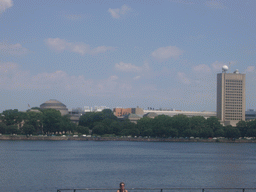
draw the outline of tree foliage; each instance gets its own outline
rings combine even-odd
[[[119,136],[146,136],[166,138],[171,137],[199,137],[203,138],[216,137],[236,138],[240,137],[256,137],[256,120],[250,121],[249,122],[241,121],[237,124],[237,127],[227,126],[223,127],[216,117],[205,118],[200,116],[188,117],[184,115],[176,115],[172,117],[164,115],[160,115],[154,118],[144,117],[137,121],[137,124],[133,123],[127,119],[121,120],[116,117],[110,109],[106,109],[100,112],[90,112],[86,113],[80,117],[78,126],[71,122],[69,115],[62,116],[59,111],[52,109],[48,109],[36,111],[19,112],[17,109],[12,110],[4,110],[0,116],[0,134],[15,134],[19,133],[23,134],[46,133],[50,134],[64,132],[62,133],[72,132],[76,132],[80,134],[88,134],[91,132],[98,135],[111,134]]]

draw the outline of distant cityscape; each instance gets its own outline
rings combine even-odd
[[[146,116],[153,118],[159,115],[167,115],[172,117],[176,115],[182,114],[189,117],[198,116],[202,116],[206,119],[210,117],[218,117],[222,125],[230,125],[235,126],[240,120],[247,121],[251,120],[256,118],[256,111],[252,109],[245,111],[245,74],[240,74],[238,70],[235,70],[234,73],[227,73],[228,66],[224,65],[222,68],[222,73],[217,74],[217,111],[185,111],[177,110],[170,108],[162,108],[156,109],[152,107],[148,107],[147,109],[143,109],[138,106],[135,108],[129,108],[117,107],[112,109],[114,115],[120,119],[124,119],[126,118],[135,123],[140,119]],[[100,112],[105,109],[111,109],[106,106],[88,106],[73,108],[69,111],[66,105],[55,99],[52,99],[40,105],[40,108],[43,109],[52,108],[60,111],[63,116],[69,114],[71,119],[74,123],[78,123],[80,116],[87,112]]]

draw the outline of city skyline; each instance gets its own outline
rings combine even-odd
[[[136,2],[124,1],[101,2],[73,1],[51,1],[37,2],[30,0],[24,2],[12,0],[0,0],[0,31],[2,35],[0,39],[0,83],[1,97],[0,112],[9,109],[18,109],[22,111],[28,110],[28,104],[32,107],[37,107],[44,102],[50,99],[56,99],[66,105],[69,109],[86,106],[106,106],[113,108],[120,106],[125,108],[132,107],[149,108],[170,108],[186,111],[216,111],[216,96],[217,92],[216,75],[220,73],[223,65],[229,65],[229,74],[238,69],[242,74],[246,74],[246,109],[256,109],[256,40],[255,36],[256,30],[255,12],[256,2],[252,0],[242,1],[197,1],[181,0]]]

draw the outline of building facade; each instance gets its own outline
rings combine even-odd
[[[221,73],[217,74],[217,117],[221,122],[222,124],[236,126],[237,123],[241,120],[245,120],[245,74],[240,74],[237,69],[234,73],[226,73],[226,70]]]
[[[143,109],[142,109],[138,107],[136,108],[114,108],[113,111],[114,115],[118,117],[121,117],[125,115],[131,114],[135,114],[143,116],[144,112]]]

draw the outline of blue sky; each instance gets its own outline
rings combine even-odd
[[[224,64],[229,65],[231,73],[236,69],[246,74],[246,109],[256,109],[256,10],[256,0],[209,0],[179,0],[153,1],[94,1],[72,0],[66,1],[0,0],[0,91],[1,95],[0,112],[7,109],[15,109],[24,110],[28,109],[28,104],[32,107],[37,106],[50,99],[57,99],[63,103],[69,108],[88,106],[129,107],[136,107],[173,108],[178,110],[197,111],[216,111],[216,77]]]

